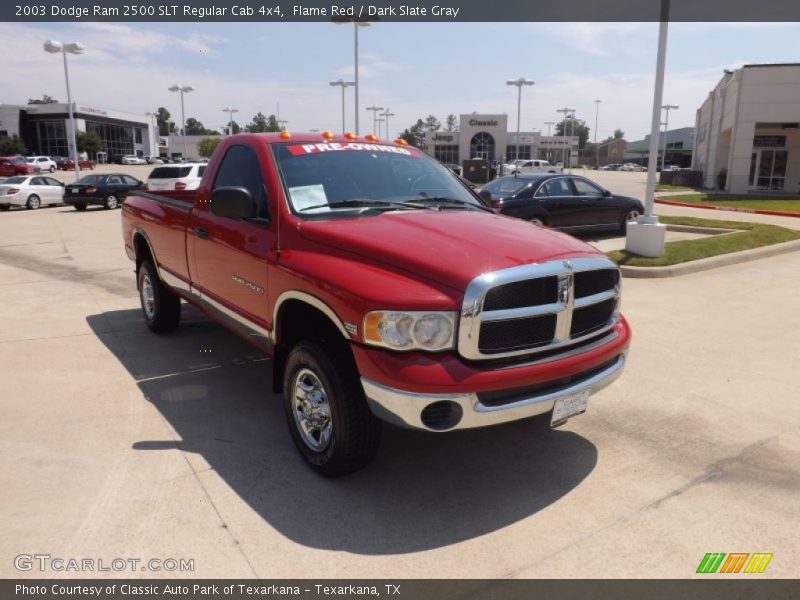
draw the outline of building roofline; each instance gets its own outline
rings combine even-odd
[[[781,67],[800,67],[800,63],[762,63],[760,64],[746,64],[741,68],[758,68]]]

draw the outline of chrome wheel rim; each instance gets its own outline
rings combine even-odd
[[[40,206],[40,201],[38,197],[34,196],[29,199],[30,208],[31,207],[32,209],[36,209]]]
[[[304,368],[298,372],[294,379],[293,400],[292,406],[295,424],[302,440],[313,451],[320,452],[326,449],[330,443],[332,432],[331,410],[327,392],[318,376],[311,369]]]
[[[544,224],[542,220],[534,218],[535,219],[531,219],[530,222],[535,225],[543,226]]]
[[[108,196],[106,200],[106,204],[108,208],[112,209],[116,208],[116,207],[118,203],[117,198],[114,196]]]
[[[626,220],[628,222],[632,221],[636,219],[640,216],[639,212],[635,210],[628,212],[628,214]]]
[[[145,273],[142,279],[141,290],[141,296],[143,309],[148,320],[154,319],[155,309],[154,290],[149,274]]]

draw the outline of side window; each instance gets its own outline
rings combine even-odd
[[[598,197],[602,196],[602,190],[597,186],[587,180],[574,178],[572,180],[577,196],[587,196]]]
[[[254,150],[248,146],[236,145],[230,148],[222,160],[213,185],[214,188],[232,186],[238,186],[248,189],[256,205],[256,213],[253,217],[264,218],[269,218],[269,212],[265,188],[262,176],[260,163]]]
[[[544,182],[544,183],[540,185],[537,191],[535,192],[534,197],[539,198],[541,198],[548,197],[549,193],[548,192],[548,182]]]
[[[107,184],[120,184],[122,183],[119,176],[113,175],[112,175],[107,178]]]
[[[46,181],[48,185],[53,186],[59,187],[61,186],[61,182],[53,178],[48,177],[43,179],[47,180]]]
[[[567,180],[564,178],[559,178],[555,179],[547,180],[547,195],[551,197],[563,197],[572,196],[572,191]]]
[[[138,181],[132,177],[130,176],[125,175],[124,177],[123,175],[124,182],[129,185],[138,185]]]
[[[31,185],[44,185],[44,180],[40,177],[35,177],[31,179],[30,184]]]

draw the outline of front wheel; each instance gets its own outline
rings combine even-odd
[[[27,209],[32,210],[38,209],[41,205],[41,200],[37,195],[33,194],[27,199],[26,206]]]
[[[536,217],[529,219],[529,222],[535,225],[542,226],[544,227],[548,225],[547,224],[545,220],[543,218],[539,217]]]
[[[358,470],[370,463],[376,454],[380,438],[381,422],[370,412],[348,346],[336,344],[319,345],[311,342],[301,342],[293,348],[287,359],[283,384],[284,406],[293,441],[306,462],[318,473],[327,477],[334,477],[348,474]]]
[[[635,209],[627,211],[626,215],[621,224],[621,230],[624,234],[626,231],[628,222],[637,220],[641,213]]]
[[[116,209],[119,205],[118,199],[114,194],[109,194],[104,201],[104,208],[110,210]]]
[[[180,316],[180,298],[165,286],[159,278],[156,269],[150,261],[146,260],[141,264],[138,274],[138,285],[141,305],[147,326],[155,333],[163,333],[175,330],[179,326]]]
[[[87,204],[83,203],[77,203],[73,205],[76,210],[79,211],[85,211],[87,208]]]
[[[50,166],[49,171],[50,173],[54,173],[56,171],[56,167],[54,166]]]

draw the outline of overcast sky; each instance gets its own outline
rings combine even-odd
[[[329,81],[353,77],[353,25],[284,23],[24,24],[0,23],[0,38],[14,41],[14,57],[4,62],[0,103],[21,103],[45,93],[67,101],[60,57],[44,53],[41,43],[48,38],[85,43],[86,54],[69,58],[73,98],[82,104],[143,114],[164,105],[180,121],[179,96],[166,90],[173,82],[193,86],[196,91],[186,96],[186,116],[200,119],[207,128],[219,129],[228,119],[221,109],[229,105],[241,109],[236,120],[244,125],[258,112],[279,113],[290,131],[341,128],[341,89],[329,87]],[[371,114],[362,109],[374,104],[392,109],[391,135],[431,113],[444,122],[447,113],[509,113],[509,129],[516,128],[516,90],[504,82],[522,76],[537,82],[523,91],[521,130],[546,130],[545,122],[558,120],[557,107],[577,108],[577,116],[587,120],[594,138],[595,99],[601,99],[598,140],[621,128],[629,141],[641,138],[649,131],[658,24],[652,23],[438,23],[412,24],[383,22],[361,29],[361,131],[371,131]],[[749,63],[799,62],[800,23],[671,24],[663,102],[681,106],[670,114],[670,127],[693,126],[696,111],[725,69]],[[353,129],[353,88],[348,91],[347,128]]]

